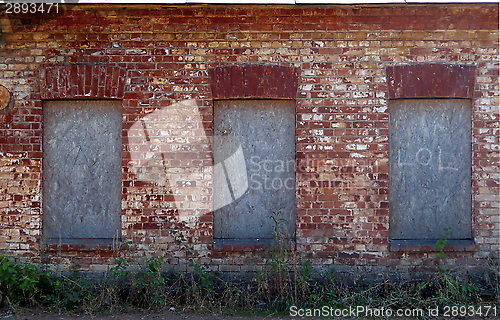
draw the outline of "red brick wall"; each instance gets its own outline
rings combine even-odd
[[[15,107],[0,115],[0,248],[9,254],[39,259],[42,254],[62,266],[78,262],[86,269],[103,270],[118,253],[144,257],[160,252],[179,269],[186,268],[186,254],[179,251],[166,227],[172,223],[182,228],[200,261],[219,271],[252,271],[255,267],[252,252],[219,252],[212,249],[211,186],[211,152],[213,91],[207,70],[232,65],[251,65],[299,68],[300,72],[297,94],[297,201],[297,252],[319,268],[333,266],[340,272],[365,273],[375,278],[397,273],[409,278],[435,269],[437,263],[481,269],[489,256],[499,256],[500,242],[498,145],[499,121],[498,4],[448,4],[440,5],[324,6],[219,6],[95,5],[59,6],[59,12],[48,15],[8,14],[2,9],[1,22],[5,44],[0,53],[0,83],[14,93]],[[474,246],[447,248],[446,259],[440,259],[431,248],[403,251],[390,251],[388,241],[388,91],[387,68],[391,66],[423,64],[427,63],[475,66],[473,101],[473,224]],[[122,203],[123,243],[133,242],[134,251],[117,252],[114,247],[83,247],[43,248],[40,244],[42,225],[42,143],[42,99],[89,96],[96,98],[123,98],[123,199]],[[168,144],[155,148],[139,139],[141,129],[133,126],[139,120],[156,132],[151,141],[168,140]],[[136,155],[142,150],[153,154],[152,161],[140,161]],[[97,71],[95,79],[79,72],[80,68]],[[48,70],[59,70],[58,77],[48,76]],[[63,81],[60,70],[73,74]],[[168,182],[160,178],[168,173]],[[57,83],[49,87],[50,78]]]

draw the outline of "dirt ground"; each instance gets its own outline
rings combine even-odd
[[[93,315],[73,313],[59,313],[40,311],[24,310],[14,313],[10,311],[4,310],[0,312],[0,319],[23,320],[258,320],[262,319],[277,320],[311,320],[326,319],[349,320],[368,320],[367,318],[361,317],[354,318],[322,317],[278,316],[266,316],[262,315],[250,316],[232,316],[217,314],[204,314],[180,313],[169,311],[164,311],[160,313],[153,313],[148,311],[142,312],[120,313],[109,315],[105,315],[99,314]],[[433,317],[430,319],[437,320],[500,320],[499,316],[477,317]],[[419,320],[422,318],[394,317],[379,317],[380,319],[391,320]],[[369,318],[370,320],[377,319],[377,317],[373,318]]]
[[[295,320],[299,319],[304,320],[331,319],[354,320],[354,318],[328,318],[323,317],[319,318],[283,316],[230,316],[214,314],[185,314],[166,311],[161,313],[140,312],[132,313],[108,315],[91,315],[62,313],[23,311],[14,314],[9,311],[4,311],[0,313],[0,319],[25,320],[257,320],[261,319],[284,320]],[[453,319],[468,320],[496,320],[500,319],[499,317],[490,317],[484,318],[480,317],[462,318],[464,317],[453,318],[437,317],[432,320],[449,320]],[[386,320],[421,320],[416,318],[396,317],[387,318],[383,317]],[[369,320],[365,318],[355,318],[357,320]]]
[[[14,314],[11,312],[4,312],[0,313],[0,319],[25,320],[106,320],[246,320],[269,319],[277,320],[292,319],[297,319],[297,317],[277,317],[255,316],[231,316],[212,314],[185,314],[166,311],[161,313],[151,313],[147,312],[143,313],[132,313],[108,315],[92,315],[75,314],[43,312],[23,311]],[[299,318],[303,320],[307,318]]]

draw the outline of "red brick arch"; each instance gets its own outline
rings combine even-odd
[[[52,99],[90,98],[109,98],[122,99],[124,95],[124,91],[126,70],[120,67],[92,64],[81,64],[79,65],[55,66],[41,69],[39,74],[41,97],[43,100]]]
[[[476,67],[468,65],[425,64],[424,64],[414,65],[395,66],[387,67],[387,79],[389,95],[389,99],[416,98],[425,98],[429,97],[440,98],[472,98],[474,90],[475,74]]]
[[[244,98],[291,99],[295,99],[297,94],[298,82],[300,74],[300,69],[293,67],[277,66],[255,65],[241,65],[236,66],[226,66],[209,69],[209,75],[211,79],[211,86],[213,99],[239,99]]]

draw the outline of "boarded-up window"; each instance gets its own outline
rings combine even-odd
[[[279,211],[283,214],[278,219],[284,219],[283,224],[289,237],[294,237],[295,227],[295,103],[291,100],[224,100],[215,102],[214,111],[214,141],[213,145],[214,167],[214,242],[225,244],[252,244],[269,242],[273,237],[274,221],[271,217],[273,212]]]
[[[109,243],[120,238],[121,214],[121,140],[122,117],[121,101],[83,100],[79,101],[48,101],[44,103],[43,164],[43,241],[48,243],[83,244],[94,244]]]
[[[447,239],[471,239],[471,101],[467,99],[402,99],[389,102],[390,124],[390,238],[394,240],[434,240],[442,238],[448,233]]]

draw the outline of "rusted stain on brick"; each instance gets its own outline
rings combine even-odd
[[[474,94],[475,72],[477,67],[469,65],[424,64],[417,65],[393,66],[387,67],[387,79],[389,99],[410,98],[438,97],[455,98],[472,98]]]
[[[243,66],[228,66],[209,69],[209,75],[211,79],[211,86],[213,99],[261,98],[296,99],[300,69],[299,68],[280,66],[252,65],[245,65]]]
[[[119,99],[124,98],[126,69],[120,67],[112,66],[87,64],[88,65],[82,65],[57,66],[42,68],[39,73],[41,92],[41,99],[57,99],[80,98],[114,98]]]

